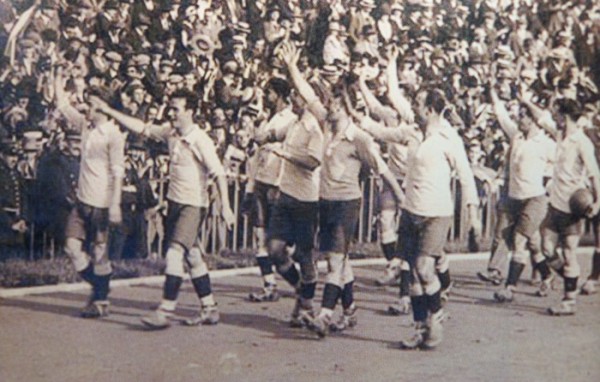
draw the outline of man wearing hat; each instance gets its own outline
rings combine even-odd
[[[151,43],[156,43],[164,41],[166,36],[172,32],[174,20],[171,16],[171,7],[170,2],[163,2],[159,9],[158,17],[154,17],[150,26],[148,30],[148,36]]]
[[[125,175],[123,181],[122,195],[121,199],[122,221],[120,225],[111,228],[109,243],[109,255],[112,260],[132,258],[148,258],[147,230],[148,223],[145,218],[146,211],[156,206],[158,201],[150,185],[148,171],[153,164],[152,160],[146,157],[146,149],[145,140],[139,137],[129,137],[127,144],[125,163]]]
[[[96,25],[95,32],[96,36],[100,36],[105,39],[111,29],[118,20],[118,2],[115,0],[109,0],[105,2],[105,3],[102,11],[98,14],[95,25]]]
[[[27,230],[26,213],[26,201],[23,188],[20,177],[16,169],[19,156],[19,149],[15,142],[10,139],[3,139],[0,143],[0,253],[2,259],[13,255],[18,256],[20,250],[24,250],[24,235]]]
[[[33,30],[39,33],[47,29],[52,29],[59,33],[61,24],[58,12],[59,8],[59,2],[55,0],[42,0],[40,7],[34,16],[31,23],[29,27],[30,30]]]
[[[88,57],[88,66],[92,72],[105,73],[109,68],[109,61],[105,54],[106,54],[106,49],[105,44],[103,39],[97,39],[91,46],[91,53]]]
[[[92,294],[88,303],[81,312],[82,318],[99,318],[109,315],[109,285],[112,269],[107,250],[109,224],[118,224],[121,220],[121,190],[124,171],[124,156],[125,136],[114,121],[91,105],[87,114],[83,115],[69,103],[69,97],[63,86],[62,69],[58,69],[56,77],[55,90],[58,110],[68,119],[71,128],[80,132],[82,136],[81,170],[79,174],[76,203],[70,214],[67,222],[65,251],[71,259],[76,270],[82,278],[92,286]],[[88,93],[109,100],[112,96],[105,88],[91,88]],[[86,244],[90,244],[91,253],[85,253]]]
[[[109,68],[106,73],[106,82],[110,88],[113,94],[117,94],[122,88],[125,84],[121,77],[121,64],[123,59],[121,55],[115,51],[109,51],[104,55],[109,64]]]
[[[127,31],[125,39],[130,45],[135,53],[142,53],[147,51],[151,46],[148,37],[148,30],[151,24],[151,20],[146,16],[143,15],[136,19],[136,22],[132,26],[131,30]]]
[[[375,7],[374,0],[360,0],[359,2],[358,11],[354,14],[352,16],[348,30],[349,35],[351,39],[355,42],[362,40],[364,36],[365,27],[370,26],[372,30],[376,31],[376,25],[375,21],[372,16],[371,13]]]
[[[333,64],[336,59],[346,62],[350,62],[350,53],[346,41],[346,36],[345,29],[339,21],[331,21],[329,25],[329,32],[325,40],[323,48],[323,59],[325,64]]]
[[[74,131],[67,131],[56,149],[49,150],[42,154],[39,160],[36,175],[36,184],[39,209],[37,213],[36,228],[44,232],[54,244],[54,251],[58,254],[63,254],[66,240],[65,231],[68,217],[76,201],[76,191],[80,165],[81,141],[81,133]]]

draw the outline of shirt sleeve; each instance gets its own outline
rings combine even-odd
[[[594,154],[594,147],[591,141],[586,137],[586,139],[582,141],[582,145],[579,145],[580,153],[580,157],[581,157],[588,175],[590,177],[595,177],[600,180],[600,170]]]
[[[503,102],[499,101],[494,104],[494,111],[496,115],[498,122],[503,130],[511,141],[519,132],[517,124],[512,120]]]
[[[145,128],[142,134],[154,140],[161,141],[167,141],[171,130],[169,124],[160,125],[149,124]]]
[[[368,165],[375,174],[380,175],[389,170],[387,165],[379,153],[378,148],[373,139],[373,138],[363,133],[357,133],[354,138],[357,152],[359,159],[362,163]]]
[[[310,138],[307,149],[309,155],[314,158],[321,162],[322,162],[324,149],[324,139],[323,134],[318,125],[318,123],[314,117],[312,117],[302,123],[308,124],[307,129],[311,132]]]
[[[120,132],[119,128],[115,124],[115,129],[111,131],[109,143],[109,159],[111,172],[114,177],[120,178],[124,176],[125,160],[125,135]]]
[[[397,127],[386,127],[370,118],[365,118],[361,123],[361,128],[368,133],[374,138],[383,142],[403,144],[407,144],[412,131],[412,126],[404,125],[403,124]]]
[[[216,151],[216,148],[212,140],[207,136],[204,138],[197,139],[194,145],[198,150],[203,163],[202,163],[208,171],[211,177],[215,177],[225,175],[225,171]]]
[[[456,172],[462,188],[462,205],[478,205],[480,204],[473,172],[468,161],[467,155],[463,145],[458,136],[455,136],[456,139],[450,138],[447,153],[447,157],[451,166]]]
[[[70,123],[72,128],[76,129],[79,132],[83,132],[84,128],[88,126],[88,122],[84,115],[71,105],[69,104],[64,104],[59,106],[58,110],[66,119]]]
[[[296,114],[290,112],[282,123],[271,127],[272,135],[276,141],[280,142],[284,140],[287,132],[290,126],[298,120]]]

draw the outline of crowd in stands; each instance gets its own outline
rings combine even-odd
[[[390,59],[396,59],[400,92],[411,102],[418,90],[425,87],[441,89],[452,106],[445,114],[463,138],[479,179],[500,179],[508,142],[497,122],[490,96],[490,87],[495,87],[513,115],[517,118],[519,97],[526,96],[545,109],[563,95],[578,100],[586,112],[580,123],[599,126],[600,46],[600,2],[593,0],[125,0],[0,0],[0,130],[2,161],[0,168],[0,246],[24,246],[34,226],[36,240],[43,241],[42,236],[54,237],[57,247],[61,247],[61,224],[72,205],[78,169],[78,136],[71,133],[67,122],[56,109],[54,87],[56,71],[61,68],[73,106],[84,112],[88,107],[86,90],[93,86],[109,88],[120,110],[151,123],[168,122],[168,96],[177,89],[187,88],[198,94],[197,123],[210,134],[230,175],[245,177],[247,159],[255,153],[254,130],[270,117],[263,103],[263,88],[273,77],[289,78],[277,52],[283,41],[291,41],[302,50],[299,67],[320,97],[326,98],[339,81],[350,81],[360,71],[367,79],[367,86],[383,105],[390,105],[386,72]],[[161,224],[147,224],[160,219],[161,197],[157,180],[166,178],[166,148],[154,143],[129,137],[127,149],[128,170],[123,190],[124,222],[118,229],[121,239],[111,242],[117,257],[122,253],[148,257],[148,243],[129,240],[133,232],[148,232]],[[361,100],[353,100],[358,110]]]

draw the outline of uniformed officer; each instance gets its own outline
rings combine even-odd
[[[23,194],[23,188],[18,174],[16,168],[19,156],[18,148],[13,141],[5,141],[0,144],[0,253],[4,258],[13,255],[18,255],[19,250],[23,250],[24,234],[27,229],[27,223],[23,217],[25,212]]]
[[[65,229],[68,215],[76,200],[76,193],[79,170],[81,135],[76,132],[68,132],[59,148],[47,151],[39,158],[36,174],[36,198],[39,207],[36,213],[36,224],[40,231],[45,232],[49,239],[54,241],[54,247],[55,253],[62,253],[65,243]]]

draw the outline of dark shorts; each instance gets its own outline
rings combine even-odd
[[[347,253],[349,245],[354,238],[359,218],[360,208],[360,199],[355,200],[341,201],[319,200],[319,220],[320,242],[320,251],[325,252]]]
[[[185,248],[185,250],[190,250],[194,245],[198,237],[200,226],[206,214],[206,208],[202,208],[188,205],[184,205],[173,201],[169,201],[167,216],[165,222],[165,239],[169,244],[174,242],[179,244]]]
[[[401,216],[398,233],[399,233],[399,249],[400,257],[408,261],[412,264],[419,256],[429,256],[438,257],[444,254],[444,246],[446,242],[453,217],[426,217],[414,214],[403,209]]]
[[[108,208],[99,208],[93,207],[81,202],[77,202],[75,206],[71,210],[68,216],[65,231],[65,237],[78,239],[87,243],[106,243],[108,240],[108,227],[109,223],[108,214]]]
[[[542,224],[542,230],[549,230],[554,232],[561,236],[571,236],[575,235],[580,236],[584,233],[584,219],[578,218],[573,215],[556,209],[550,205],[546,216]]]
[[[255,204],[251,214],[251,221],[254,227],[267,228],[275,204],[279,196],[279,188],[275,186],[267,184],[257,181],[254,188]]]
[[[300,201],[286,194],[281,193],[273,209],[273,213],[269,222],[268,235],[268,240],[279,240],[284,241],[289,244],[295,244],[298,249],[302,251],[309,251],[314,248],[314,244],[316,229],[316,224],[319,211],[317,202],[306,202]]]
[[[507,198],[505,208],[508,218],[508,226],[505,231],[505,237],[508,243],[514,243],[514,233],[517,232],[530,240],[534,234],[539,231],[541,223],[546,215],[548,203],[546,195],[520,200]]]

